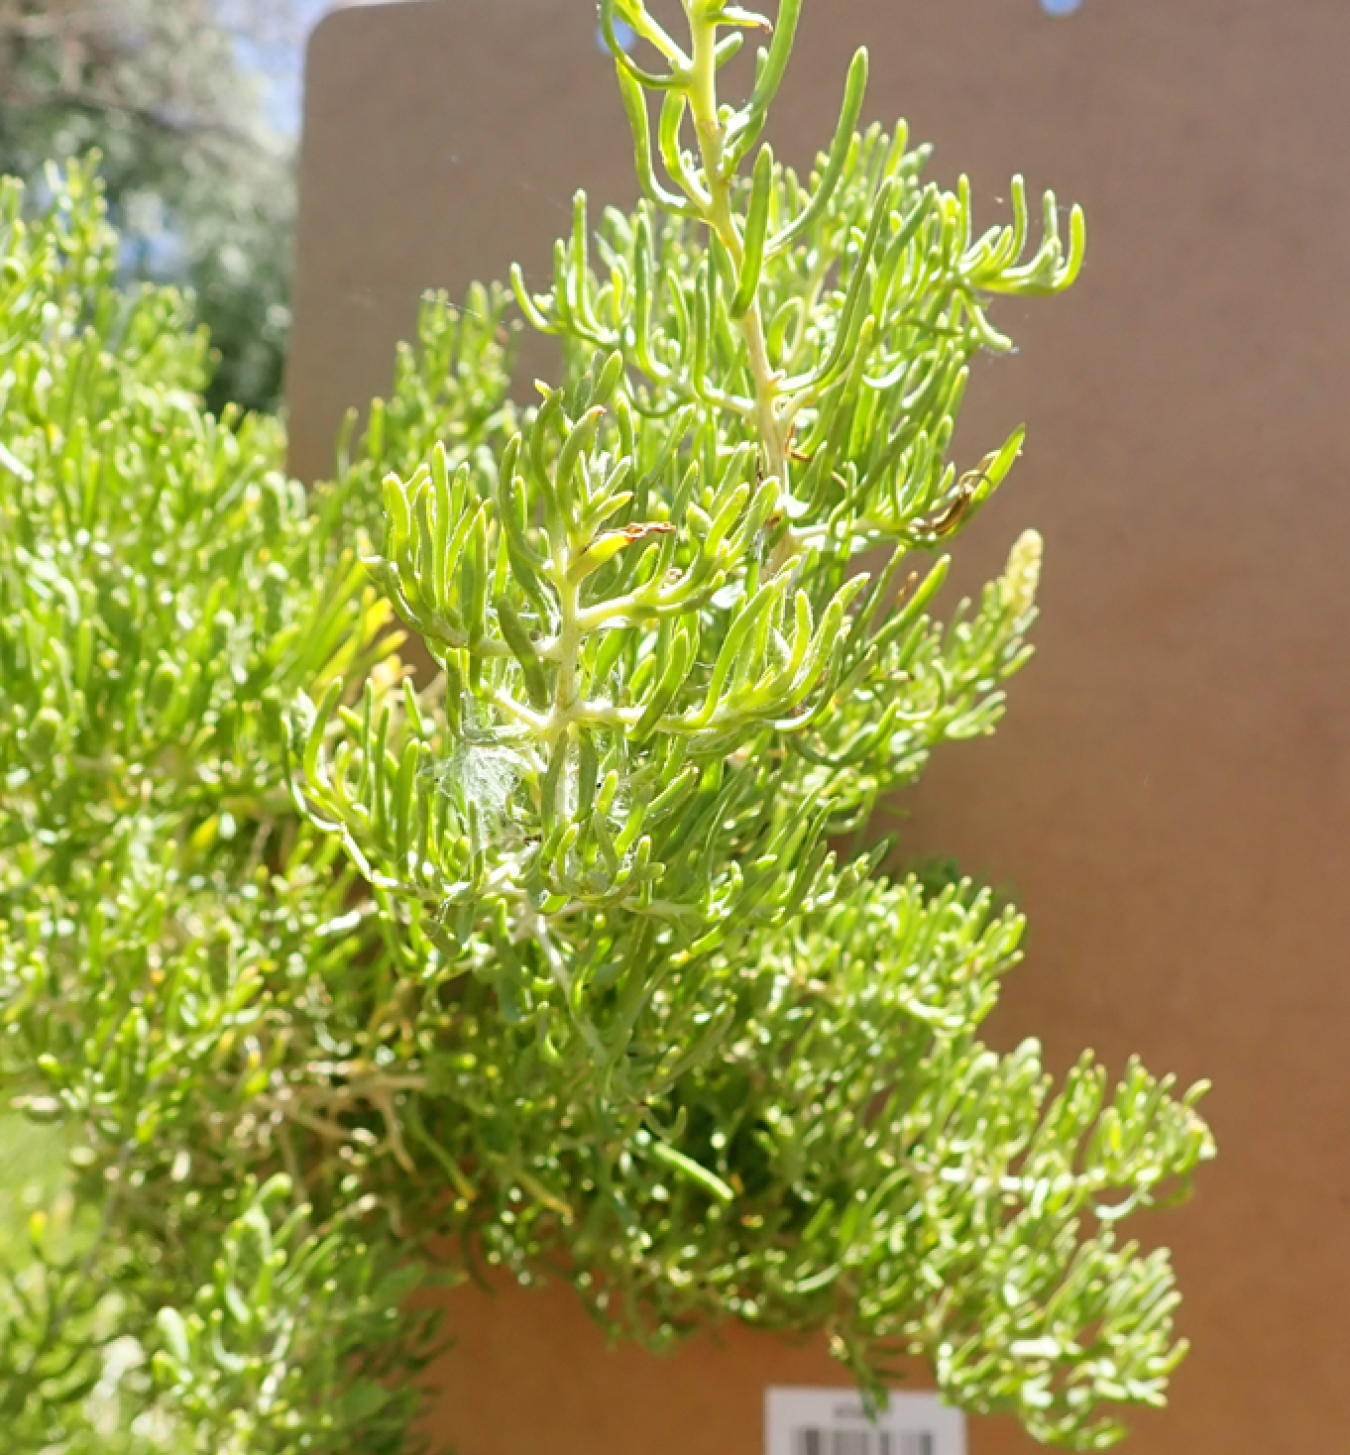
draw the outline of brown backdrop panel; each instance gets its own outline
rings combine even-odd
[[[1344,645],[1349,614],[1350,438],[1346,431],[1350,186],[1343,160],[1350,7],[1338,0],[1086,0],[1078,15],[1052,21],[1030,0],[810,0],[774,139],[799,164],[827,137],[851,45],[873,47],[872,116],[907,115],[917,136],[938,142],[937,172],[969,169],[991,217],[1014,169],[1087,205],[1093,239],[1085,278],[1068,298],[1002,309],[1021,354],[978,366],[960,452],[965,465],[1021,418],[1032,424],[1028,458],[970,537],[961,568],[968,583],[993,566],[1023,523],[1037,523],[1049,544],[1038,659],[1013,689],[1013,709],[998,738],[944,751],[910,804],[912,845],[959,854],[970,869],[1014,890],[1033,923],[1032,957],[1011,983],[993,1034],[1003,1045],[1035,1030],[1061,1068],[1090,1043],[1117,1066],[1135,1049],[1154,1067],[1217,1081],[1208,1106],[1223,1148],[1192,1206],[1144,1225],[1175,1246],[1195,1353],[1177,1378],[1171,1411],[1135,1420],[1140,1455],[1343,1450],[1350,1435],[1350,954],[1350,657]],[[538,278],[577,184],[602,200],[631,201],[630,163],[608,63],[597,52],[589,0],[451,0],[341,12],[321,25],[311,48],[292,398],[295,469],[309,477],[326,470],[342,409],[388,387],[394,341],[410,331],[420,290],[500,274],[517,255]],[[462,1346],[443,1368],[443,1423],[466,1455],[502,1455],[547,1438],[554,1453],[751,1451],[764,1381],[821,1380],[823,1355],[732,1332],[722,1356],[704,1342],[666,1363],[610,1354],[558,1292],[461,1301]],[[1030,1447],[1010,1426],[975,1421],[974,1455],[1007,1455]]]

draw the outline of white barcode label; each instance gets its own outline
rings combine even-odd
[[[961,1412],[945,1406],[936,1395],[900,1392],[892,1393],[888,1407],[873,1423],[859,1394],[849,1389],[798,1388],[770,1388],[766,1393],[765,1455],[967,1455],[965,1419]]]

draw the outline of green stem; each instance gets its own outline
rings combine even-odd
[[[545,731],[545,740],[552,746],[559,734],[566,735],[567,760],[557,780],[555,810],[560,819],[568,815],[569,785],[577,770],[575,742],[571,733],[571,725],[577,714],[578,668],[583,632],[579,621],[580,601],[580,585],[569,579],[571,559],[567,545],[559,545],[554,561],[560,618],[558,665],[554,705],[550,721]]]
[[[725,127],[718,113],[716,78],[717,21],[708,18],[701,0],[686,0],[692,45],[688,93],[710,197],[706,220],[726,249],[739,273],[744,257],[743,240],[732,209],[730,180],[725,171]],[[780,481],[785,496],[788,492],[787,426],[778,413],[781,373],[773,368],[768,352],[758,297],[738,323],[747,346],[755,393],[755,418],[765,455],[766,473]]]
[[[558,675],[555,700],[556,712],[560,715],[570,712],[575,703],[577,695],[578,661],[583,633],[580,622],[579,586],[566,580],[566,568],[560,571],[559,598],[561,624],[557,640]]]

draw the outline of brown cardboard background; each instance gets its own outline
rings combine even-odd
[[[1175,1247],[1194,1353],[1177,1378],[1170,1412],[1136,1418],[1138,1455],[1246,1455],[1350,1449],[1350,891],[1345,884],[1350,830],[1350,452],[1344,399],[1350,380],[1350,176],[1345,165],[1350,9],[1342,0],[1087,0],[1077,16],[1051,21],[1029,0],[808,0],[803,36],[774,129],[779,152],[800,163],[828,135],[849,50],[862,39],[873,46],[872,118],[905,113],[916,136],[938,142],[937,174],[967,168],[992,218],[1012,170],[1087,206],[1092,240],[1085,278],[1067,298],[1002,308],[1021,354],[978,366],[963,428],[962,464],[1018,419],[1031,422],[1029,450],[1011,484],[963,543],[962,580],[978,580],[1025,522],[1043,529],[1048,552],[1038,659],[1014,687],[1012,713],[996,739],[946,750],[912,800],[911,839],[1013,889],[1032,920],[1031,953],[993,1030],[1001,1045],[1035,1030],[1059,1067],[1091,1043],[1117,1068],[1136,1049],[1152,1067],[1217,1081],[1208,1107],[1223,1151],[1191,1207],[1144,1224]],[[341,409],[388,387],[394,341],[409,332],[420,290],[500,274],[515,255],[537,276],[578,184],[602,200],[630,201],[634,189],[609,67],[594,49],[590,0],[440,0],[341,12],[322,23],[311,48],[291,396],[294,468],[307,478],[325,470]],[[781,1357],[784,1382],[820,1382],[820,1352],[777,1353],[761,1337],[734,1331],[724,1355],[696,1345],[670,1362],[601,1354],[599,1337],[558,1291],[461,1300],[461,1348],[443,1367],[443,1423],[466,1455],[504,1455],[546,1443],[552,1455],[755,1451],[764,1369]],[[1009,1427],[974,1421],[974,1455],[1010,1455],[1031,1445]]]

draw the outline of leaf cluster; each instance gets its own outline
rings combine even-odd
[[[113,287],[118,248],[90,165],[50,175],[51,205],[35,212],[12,181],[0,188],[0,1068],[9,1105],[48,1134],[67,1171],[53,1211],[38,1209],[29,1247],[6,1247],[0,1294],[0,1403],[12,1449],[105,1449],[114,1425],[133,1449],[344,1449],[369,1435],[372,1450],[406,1429],[415,1391],[383,1392],[386,1373],[418,1366],[422,1335],[397,1307],[416,1272],[359,1172],[380,1144],[378,1102],[389,1095],[361,1035],[372,1010],[372,935],[353,906],[353,872],[293,814],[282,755],[282,709],[296,689],[377,671],[396,641],[361,566],[336,537],[340,491],[310,503],[280,471],[282,436],[272,420],[205,413],[199,397],[207,347],[178,294]],[[189,1333],[187,1358],[160,1359],[177,1309]],[[274,1222],[270,1252],[249,1249]],[[278,1175],[293,1179],[281,1213]]]
[[[1213,1149],[1189,1098],[1132,1067],[1114,1092],[1089,1060],[1053,1093],[1032,1043],[999,1058],[977,1040],[1001,975],[1019,958],[1020,922],[961,880],[936,893],[882,871],[886,847],[861,848],[878,798],[912,781],[938,743],[989,733],[1003,711],[1003,683],[1026,662],[1042,546],[1028,531],[977,603],[934,618],[948,546],[1011,471],[1021,431],[963,471],[950,457],[971,357],[1011,347],[989,318],[994,296],[1053,294],[1072,283],[1084,256],[1084,222],[1046,196],[1035,243],[1020,179],[1009,223],[977,233],[968,184],[942,192],[900,130],[858,129],[868,59],[853,62],[836,137],[805,182],[777,161],[762,134],[800,6],[766,17],[689,0],[685,46],[635,0],[602,4],[646,197],[632,213],[608,210],[593,237],[583,196],[544,293],[513,277],[525,322],[563,340],[565,374],[470,453],[452,442],[384,478],[384,544],[367,569],[440,670],[426,689],[332,686],[291,718],[296,808],[342,848],[374,895],[405,983],[405,1053],[430,1079],[406,1107],[412,1155],[439,1164],[446,1180],[420,1215],[527,1282],[560,1263],[602,1320],[659,1345],[724,1314],[786,1330],[828,1329],[836,1351],[874,1392],[896,1353],[925,1354],[948,1396],[976,1409],[1013,1411],[1040,1437],[1092,1448],[1119,1436],[1109,1404],[1158,1401],[1177,1357],[1167,1260],[1116,1240],[1116,1216],[1179,1188]],[[747,30],[772,31],[743,106],[720,103],[715,80]],[[621,19],[662,62],[657,71],[616,44]]]
[[[229,1450],[405,1450],[434,1330],[406,1301],[433,1274],[498,1265],[524,1283],[565,1276],[607,1328],[657,1348],[726,1317],[785,1332],[818,1331],[873,1398],[903,1356],[922,1355],[947,1398],[1077,1449],[1118,1439],[1121,1405],[1159,1403],[1180,1354],[1169,1261],[1117,1231],[1131,1213],[1180,1197],[1214,1147],[1189,1093],[1131,1063],[1115,1083],[1089,1055],[1056,1083],[1032,1040],[1002,1055],[980,1037],[1025,933],[1020,915],[956,873],[917,873],[869,828],[878,801],[915,780],[935,748],[992,732],[1029,650],[1042,543],[1027,531],[977,600],[939,612],[948,548],[1013,468],[1022,434],[959,463],[956,424],[971,358],[1009,345],[989,316],[996,295],[1058,292],[1082,264],[1082,220],[1047,201],[1035,241],[1019,183],[1009,223],[978,233],[967,186],[936,188],[902,130],[860,129],[866,57],[851,67],[837,136],[803,181],[762,140],[800,6],[784,0],[774,16],[689,0],[679,44],[637,0],[605,0],[601,27],[628,24],[642,48],[614,53],[646,199],[591,226],[581,198],[547,288],[475,288],[460,310],[430,298],[386,400],[339,443],[337,479],[306,494],[284,476],[274,422],[201,407],[207,347],[177,294],[115,287],[116,244],[88,167],[52,176],[46,209],[0,191],[0,1069],[10,1108],[50,1135],[63,1182],[24,1249],[0,1248],[0,1396],[20,1449]],[[520,328],[560,337],[564,370],[525,405],[510,390]],[[746,33],[768,37],[742,104],[720,100],[717,78]],[[397,658],[399,617],[434,669],[419,676]]]

